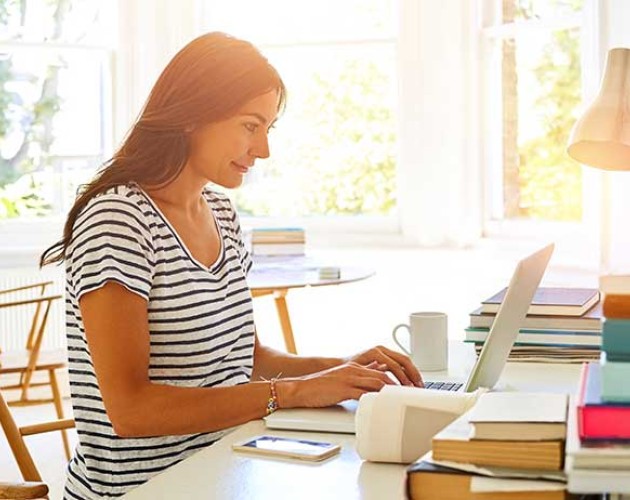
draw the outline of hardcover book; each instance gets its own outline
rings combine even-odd
[[[600,360],[601,352],[599,348],[586,346],[553,346],[549,345],[545,346],[535,345],[514,345],[509,352],[508,359],[513,361],[524,362],[539,362],[544,363],[548,362],[557,363],[568,363],[581,364],[593,360]],[[478,357],[483,349],[483,343],[475,343],[475,351]]]
[[[481,395],[477,403],[469,412],[469,421],[472,426],[471,439],[479,439],[525,441],[564,440],[566,436],[566,427],[568,396],[564,394],[545,393],[503,392],[488,392]]]
[[[578,433],[581,440],[593,440],[630,441],[630,404],[614,403],[607,403],[602,400],[602,382],[601,365],[597,362],[583,363],[578,397],[577,410]]]
[[[522,328],[531,329],[558,330],[588,330],[601,331],[602,308],[600,302],[580,316],[560,316],[534,315],[528,314],[523,322]],[[470,326],[476,328],[490,328],[496,315],[492,313],[483,313],[480,306],[479,308],[470,313]]]
[[[599,301],[599,290],[591,288],[571,288],[549,287],[540,287],[535,293],[527,314],[541,315],[581,316]],[[504,298],[507,288],[505,288],[488,299],[482,301],[481,312],[486,313],[497,313]]]
[[[581,442],[579,438],[577,427],[577,409],[574,399],[569,406],[569,412],[567,429],[566,450],[566,459],[571,461],[567,468],[568,475],[576,469],[581,469],[596,470],[602,472],[605,470],[612,472],[622,473],[627,476],[629,486],[630,484],[630,445],[622,443],[596,442]]]
[[[528,345],[569,346],[579,346],[600,347],[602,342],[602,337],[600,332],[592,330],[577,331],[563,330],[550,330],[520,329],[515,342],[516,345]],[[484,343],[489,333],[489,328],[465,328],[465,341]]]
[[[600,362],[602,379],[601,392],[601,397],[604,402],[616,402],[630,404],[630,362],[610,360],[606,352],[602,353]]]
[[[470,439],[472,427],[468,420],[468,414],[464,414],[435,435],[432,440],[432,456],[437,461],[446,461],[461,462],[484,466],[505,467],[519,469],[561,470],[563,466],[564,452],[564,440],[532,441],[504,440],[484,440]]]
[[[599,277],[599,288],[602,293],[607,294],[630,295],[630,275],[626,274],[610,274],[608,275],[603,275]]]
[[[628,295],[605,294],[603,298],[603,313],[606,318],[630,319],[630,291]]]
[[[566,489],[564,484],[551,481],[483,477],[453,468],[443,466],[422,459],[410,465],[407,471],[407,495],[410,500],[470,500],[560,500],[565,498]],[[476,481],[483,481],[483,487],[475,484]]]
[[[605,318],[602,322],[602,349],[609,354],[610,358],[619,357],[626,358],[630,356],[630,319],[613,319]]]

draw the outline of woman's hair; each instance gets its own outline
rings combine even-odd
[[[91,182],[81,187],[80,193],[68,214],[62,239],[44,251],[40,258],[40,266],[63,261],[72,238],[72,230],[78,215],[92,198],[114,186],[132,182],[152,186],[166,185],[177,177],[189,158],[189,131],[197,127],[233,116],[247,101],[275,89],[279,94],[279,109],[283,108],[287,92],[278,73],[262,54],[250,43],[222,33],[215,32],[199,36],[180,50],[167,65],[156,82],[138,118],[119,149],[102,167]]]

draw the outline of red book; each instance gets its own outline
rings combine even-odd
[[[607,440],[630,441],[630,404],[610,403],[604,403],[601,398],[601,365],[597,362],[589,362],[582,365],[577,407],[578,434],[581,440]]]

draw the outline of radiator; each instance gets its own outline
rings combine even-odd
[[[45,271],[37,270],[1,270],[0,275],[0,290],[28,285],[45,281],[54,281],[46,289],[46,295],[62,295],[62,299],[54,300],[49,315],[42,345],[42,349],[66,348],[65,325],[64,272],[60,267]],[[36,305],[25,305],[0,309],[0,349],[6,351],[24,348],[31,324]],[[0,295],[0,302],[6,302],[15,300],[32,298],[40,295],[40,288]]]

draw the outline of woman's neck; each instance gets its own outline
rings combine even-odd
[[[194,180],[188,177],[184,169],[175,180],[164,186],[157,187],[143,186],[143,188],[148,195],[161,206],[165,206],[169,208],[193,215],[197,213],[203,205],[200,203],[203,190],[205,185],[198,180]]]

